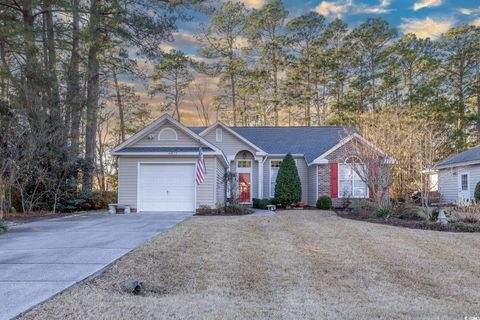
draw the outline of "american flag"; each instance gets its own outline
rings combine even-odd
[[[199,147],[198,158],[197,157],[196,168],[196,182],[198,185],[203,183],[205,179],[205,166],[202,149],[203,148]]]

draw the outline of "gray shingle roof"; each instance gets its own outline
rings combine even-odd
[[[462,152],[452,156],[440,162],[435,165],[435,168],[452,165],[475,161],[480,161],[480,146],[478,146]]]
[[[198,151],[198,147],[127,147],[122,149],[121,149],[117,152],[122,153],[131,153],[140,152],[144,153],[153,152],[151,153],[158,152],[196,152]],[[213,151],[211,148],[207,147],[203,147],[201,151]]]
[[[289,153],[296,154],[304,154],[307,162],[311,162],[319,156],[330,149],[351,133],[356,132],[353,128],[348,128],[337,126],[313,126],[311,127],[229,127],[233,130],[269,154],[285,154]],[[204,127],[192,127],[191,130],[198,134],[206,128]]]

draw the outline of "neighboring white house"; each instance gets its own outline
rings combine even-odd
[[[473,200],[475,187],[478,182],[480,182],[480,146],[478,146],[473,148],[452,156],[436,164],[434,168],[438,173],[438,190],[441,196],[441,201],[445,203],[451,203],[460,200]]]

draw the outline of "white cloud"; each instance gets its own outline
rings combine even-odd
[[[392,11],[392,10],[388,8],[391,4],[391,0],[380,0],[379,4],[372,6],[360,3],[356,4],[353,3],[353,0],[344,0],[342,1],[323,1],[314,9],[316,12],[325,16],[330,16],[341,17],[347,13],[354,14],[364,14],[362,13],[375,14],[388,13]]]
[[[173,46],[173,43],[169,43],[165,42],[160,44],[160,47],[163,51],[167,52],[173,49],[177,49]]]
[[[388,8],[391,2],[390,0],[381,0],[379,4],[380,5],[374,6],[363,5],[361,4],[355,7],[355,13],[364,13],[377,14],[388,13],[392,11],[392,10]]]
[[[331,16],[340,17],[344,14],[347,13],[352,6],[352,1],[336,2],[322,1],[314,10],[318,13],[325,16]]]
[[[425,19],[405,18],[402,19],[403,23],[399,25],[400,30],[404,33],[414,33],[417,37],[422,38],[430,38],[434,39],[438,37],[443,33],[447,31],[454,25],[454,20],[450,19],[435,20],[429,17],[425,18]]]
[[[473,10],[468,8],[462,8],[458,9],[459,12],[465,15],[469,15],[473,13]]]
[[[415,11],[419,10],[423,8],[427,8],[440,6],[442,4],[442,0],[421,0],[413,4],[413,10]]]
[[[259,9],[265,4],[265,0],[242,0],[238,1],[244,3],[246,7],[257,9]]]

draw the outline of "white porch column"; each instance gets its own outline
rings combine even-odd
[[[263,157],[255,157],[255,159],[258,163],[258,197],[259,199],[263,199],[263,172],[264,174],[263,165]]]

